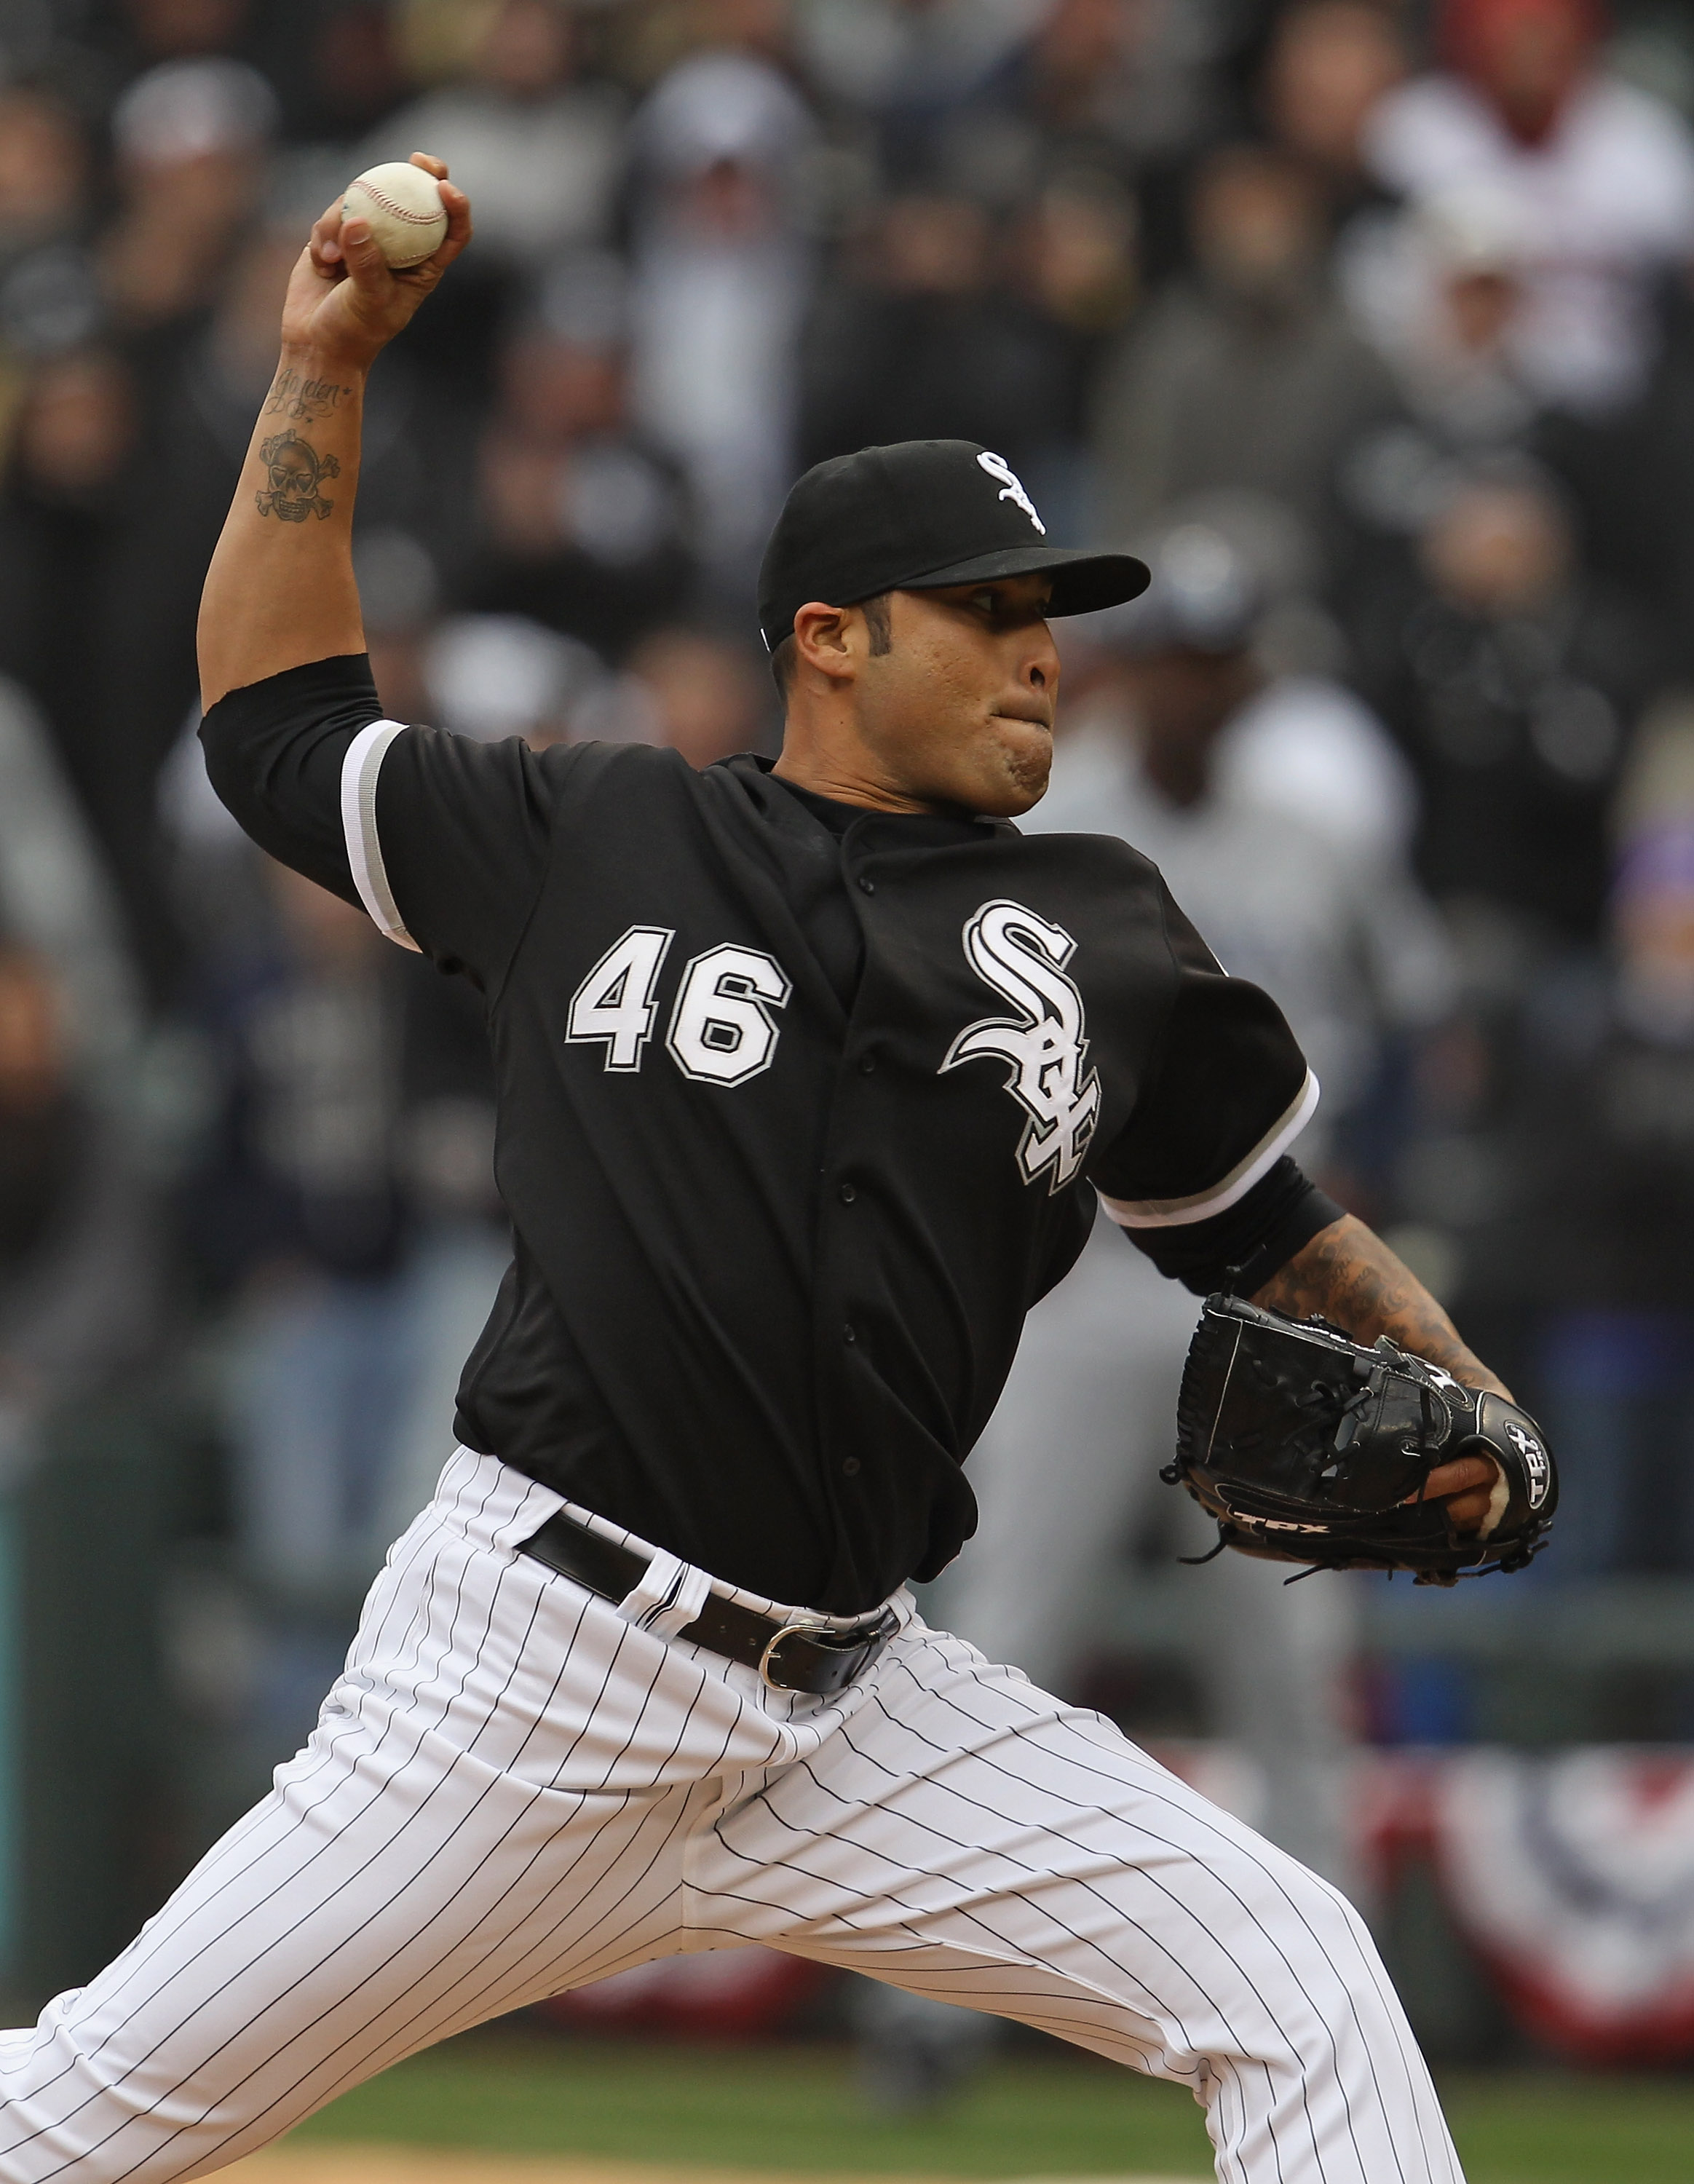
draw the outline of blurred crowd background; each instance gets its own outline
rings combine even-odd
[[[279,296],[309,222],[365,165],[430,149],[472,196],[476,246],[374,376],[355,548],[374,667],[387,712],[481,737],[667,742],[696,764],[775,743],[779,721],[750,612],[763,536],[801,468],[866,443],[933,435],[983,441],[1019,472],[1054,538],[1135,547],[1156,570],[1145,602],[1061,630],[1067,693],[1049,824],[1117,827],[1155,856],[1225,961],[1279,994],[1327,1088],[1307,1165],[1398,1246],[1550,1430],[1568,1477],[1557,1542],[1529,1577],[1396,1606],[1362,1587],[1340,1620],[1284,1630],[1264,1658],[1338,1679],[1351,1747],[1694,1740],[1694,18],[1663,0],[0,0],[0,1974],[32,1995],[92,1970],[294,1747],[336,1669],[365,1582],[446,1456],[453,1384],[504,1262],[486,1051],[475,1000],[246,844],[209,793],[194,739],[197,595],[275,356]],[[1240,1646],[1222,1686],[1169,1512],[1112,1480],[1153,1475],[1192,1300],[1148,1285],[1116,1238],[1096,1241],[982,1451],[985,1531],[955,1606],[971,1635],[1015,1607],[1006,1650],[1147,1736],[1289,1736]],[[1127,1378],[1098,1393],[1109,1427],[1066,1412],[1102,1356]]]

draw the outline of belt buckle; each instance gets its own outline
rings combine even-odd
[[[764,1649],[758,1664],[758,1674],[766,1687],[776,1691],[790,1692],[800,1688],[777,1682],[773,1673],[773,1657],[785,1641],[795,1636],[821,1635],[826,1636],[841,1636],[829,1622],[804,1618],[785,1624],[776,1631]]]

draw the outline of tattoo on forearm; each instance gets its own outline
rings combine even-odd
[[[1320,1232],[1256,1295],[1254,1301],[1298,1318],[1316,1314],[1343,1328],[1357,1340],[1369,1343],[1384,1333],[1407,1350],[1429,1361],[1468,1384],[1502,1386],[1463,1342],[1447,1314],[1398,1258],[1364,1224],[1348,1216]]]
[[[327,380],[304,377],[293,367],[280,367],[265,405],[265,415],[283,416],[295,422],[326,418],[334,414],[339,404],[353,392],[351,388]]]
[[[256,493],[256,504],[260,515],[274,515],[284,521],[303,523],[309,515],[320,519],[328,517],[336,504],[320,493],[322,482],[340,476],[341,465],[334,454],[319,455],[300,435],[291,430],[264,441],[259,454],[266,471],[269,482]]]

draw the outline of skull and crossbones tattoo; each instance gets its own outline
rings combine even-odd
[[[273,514],[284,521],[301,523],[312,513],[320,519],[329,516],[335,503],[321,496],[320,483],[340,475],[341,465],[334,454],[320,455],[297,433],[290,430],[263,442],[259,454],[269,476],[269,486],[258,491],[256,503],[260,515]]]

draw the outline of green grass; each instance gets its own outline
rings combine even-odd
[[[827,2048],[724,2048],[569,2040],[505,2027],[449,2044],[350,2093],[304,2127],[301,2136],[811,2172],[978,2177],[1212,2174],[1200,2112],[1184,2092],[1088,2059],[1033,2054],[999,2059],[939,2114],[916,2120],[880,2120],[863,2106],[846,2051]],[[1470,2184],[1690,2184],[1694,2178],[1694,2079],[1587,2078],[1518,2072],[1449,2077],[1442,2086]]]
[[[1443,2098],[1470,2184],[1689,2184],[1694,2178],[1694,2079],[1652,2076],[1602,2077],[1513,2073],[1442,2080]]]

